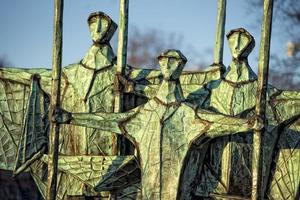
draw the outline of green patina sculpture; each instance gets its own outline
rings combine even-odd
[[[230,31],[227,35],[228,42],[232,57],[232,61],[224,74],[224,78],[220,80],[214,81],[207,87],[210,91],[210,96],[205,103],[205,108],[214,110],[221,113],[232,116],[237,116],[245,118],[255,115],[254,111],[257,88],[257,77],[248,64],[248,57],[255,45],[254,38],[245,30],[240,28]],[[199,184],[197,191],[202,194],[215,193],[230,193],[234,194],[236,192],[249,196],[251,189],[251,157],[244,152],[251,152],[251,144],[252,134],[237,135],[225,137],[221,140],[215,141],[212,143],[210,148],[212,159],[218,162],[214,164],[204,163],[207,168],[203,171],[202,178],[205,183]],[[229,168],[234,170],[226,170]],[[243,182],[244,186],[240,183]],[[207,169],[208,165],[210,169]]]
[[[30,166],[35,179],[44,197],[46,180],[45,177],[45,166],[38,158],[47,151],[49,124],[47,116],[48,112],[50,89],[51,71],[42,69],[32,70],[3,68],[1,71],[1,78],[4,82],[4,87],[10,84],[24,88],[24,90],[18,89],[19,94],[15,92],[14,94],[22,99],[15,98],[9,99],[4,94],[10,94],[11,90],[7,88],[3,88],[3,97],[8,105],[3,105],[2,113],[7,114],[4,120],[8,119],[8,122],[2,122],[5,124],[16,121],[18,127],[13,126],[16,133],[13,134],[16,139],[11,138],[10,146],[4,145],[4,150],[9,152],[4,154],[2,165],[4,169],[12,169],[15,163],[14,169],[16,174],[24,170]],[[115,56],[109,42],[117,26],[107,15],[102,12],[92,13],[88,19],[93,44],[84,58],[78,63],[67,66],[63,69],[62,82],[62,106],[74,112],[113,112],[114,89],[115,63]],[[63,155],[73,156],[84,155],[114,155],[115,141],[111,133],[102,131],[97,134],[98,130],[79,127],[66,126],[61,127],[60,152]],[[79,195],[93,193],[84,189],[82,182],[79,182],[68,174],[62,173],[60,186],[58,196],[63,199],[68,195]],[[11,106],[16,107],[17,111],[12,113],[17,116],[11,116]],[[20,143],[18,142],[20,138],[17,131],[23,132]],[[18,145],[18,154],[14,151]],[[23,110],[19,110],[19,106],[23,106]],[[25,117],[25,125],[21,123]],[[16,162],[14,162],[14,157],[17,154]],[[15,100],[15,105],[10,104]],[[10,134],[10,130],[4,133]],[[28,88],[31,84],[30,93]],[[7,161],[6,155],[10,161]],[[5,136],[10,139],[9,135]],[[27,102],[27,98],[31,99]]]
[[[98,12],[90,15],[88,20],[93,44],[83,59],[78,63],[64,67],[62,74],[61,97],[62,107],[72,113],[72,117],[66,112],[59,111],[56,116],[57,121],[71,123],[62,125],[59,146],[57,200],[83,196],[124,199],[191,199],[198,197],[220,199],[242,199],[249,198],[251,194],[253,139],[252,128],[260,129],[260,123],[254,125],[256,117],[254,108],[257,94],[257,77],[248,64],[247,58],[254,47],[254,39],[245,29],[237,29],[230,31],[227,37],[233,60],[224,74],[222,64],[214,65],[201,72],[181,72],[186,61],[185,57],[177,50],[169,50],[158,56],[162,71],[143,69],[126,66],[123,76],[119,77],[122,87],[124,113],[113,113],[115,92],[116,59],[109,42],[117,26],[105,13]],[[4,170],[14,170],[16,174],[25,171],[30,171],[42,194],[45,194],[47,182],[48,141],[49,123],[48,114],[51,85],[51,70],[43,69],[26,69],[0,68],[0,168]],[[300,128],[299,124],[300,112],[300,93],[296,91],[281,91],[269,85],[267,100],[267,126],[263,135],[262,152],[262,190],[266,199],[298,199],[300,192]],[[117,155],[116,134],[124,136],[131,141],[130,150],[123,155]]]
[[[185,104],[179,79],[181,72],[187,60],[179,51],[173,50],[169,50],[159,55],[159,61],[163,76],[163,80],[159,89],[155,97],[144,104],[127,113],[116,114],[98,113],[77,114],[73,113],[71,119],[64,119],[74,125],[78,125],[109,130],[119,134],[123,134],[134,143],[137,149],[137,153],[141,167],[142,195],[142,199],[176,199],[177,197],[181,199],[191,199],[190,187],[179,188],[179,180],[182,173],[181,169],[185,167],[183,162],[190,146],[194,143],[207,143],[210,139],[239,132],[246,132],[251,130],[251,123],[246,120],[234,118],[200,109],[195,110]],[[199,153],[194,164],[195,166],[199,166],[203,161],[205,150]],[[189,169],[189,172],[185,176],[194,176],[197,172],[197,168]],[[101,190],[101,183],[94,189]],[[190,185],[187,181],[185,184]]]
[[[268,95],[267,114],[268,126],[263,138],[263,161],[264,165],[263,170],[263,191],[266,197],[270,199],[296,199],[299,192],[300,182],[300,177],[294,172],[299,170],[299,144],[287,142],[291,139],[298,142],[300,138],[299,132],[297,135],[299,116],[300,112],[299,107],[299,92],[295,91],[281,91],[269,85],[268,88]],[[254,39],[245,29],[236,29],[231,31],[227,35],[229,45],[232,55],[232,62],[224,74],[224,78],[217,81],[212,81],[208,87],[210,95],[205,103],[204,108],[214,110],[223,114],[245,118],[255,115],[254,111],[257,92],[257,77],[248,64],[247,58],[254,46]],[[210,145],[209,152],[210,150],[209,159],[204,164],[204,169],[197,187],[197,194],[206,196],[210,194],[214,196],[228,193],[239,196],[249,197],[251,193],[251,182],[252,174],[251,165],[252,141],[252,134],[246,134],[242,135],[238,134],[213,141]],[[285,151],[286,148],[293,149],[292,151]],[[287,174],[293,174],[292,178]]]
[[[30,69],[2,68],[0,73],[2,92],[2,107],[3,135],[6,139],[3,143],[3,148],[1,160],[1,168],[12,170],[17,174],[30,167],[33,176],[43,196],[45,197],[47,175],[46,168],[47,163],[39,159],[47,151],[49,126],[48,115],[49,98],[51,89],[51,70],[43,69]],[[115,56],[109,43],[117,25],[105,14],[101,12],[91,14],[88,20],[93,44],[83,59],[78,63],[70,65],[62,69],[62,95],[61,99],[63,107],[73,112],[114,112],[114,80],[116,67],[115,62]],[[116,139],[110,132],[65,125],[61,127],[60,150],[61,155],[75,156],[74,160],[79,155],[103,156],[116,155]],[[161,71],[136,69],[128,66],[126,70],[126,75],[123,80],[127,85],[125,89],[131,100],[125,105],[125,110],[145,102],[145,97],[152,98],[161,82]],[[192,95],[191,101],[203,100],[205,96],[198,95],[199,83],[205,83],[211,79],[216,79],[220,77],[220,71],[218,67],[214,67],[206,72],[188,73],[182,76],[186,96],[195,91]],[[58,198],[63,199],[70,195],[96,195],[92,188],[88,190],[84,189],[82,181],[78,181],[74,176],[65,172],[60,174]]]

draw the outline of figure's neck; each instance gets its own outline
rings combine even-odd
[[[162,102],[166,104],[182,102],[184,99],[184,98],[181,86],[179,80],[172,81],[168,80],[163,80],[159,89],[158,93],[156,94],[156,98],[160,100]]]
[[[233,82],[239,83],[240,82],[245,82],[250,81],[258,79],[257,78],[256,74],[255,74],[249,65],[248,62],[247,58],[243,58],[245,59],[236,60],[232,60],[232,61],[229,67],[228,71],[225,75],[225,79],[230,81]]]
[[[115,58],[114,52],[113,51],[109,43],[105,43],[101,44],[93,44],[88,51],[82,60],[82,64],[88,68],[97,70],[113,65]]]

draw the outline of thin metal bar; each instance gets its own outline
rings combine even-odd
[[[125,68],[127,64],[127,53],[128,31],[128,16],[129,4],[129,0],[120,0],[120,4],[119,25],[118,39],[117,60],[117,66],[115,79],[114,84],[114,95],[115,93],[114,102],[114,113],[118,113],[123,111],[123,100],[121,84],[119,80],[120,77],[123,76]],[[122,150],[119,144],[121,144],[125,143],[125,139],[121,136],[117,136],[112,140],[114,140],[114,144],[113,153],[116,155],[120,155]],[[111,194],[110,198],[113,199],[117,199],[117,193],[115,192],[111,192]]]
[[[120,5],[119,26],[118,43],[117,62],[117,66],[115,84],[115,93],[114,112],[121,112],[123,107],[122,102],[121,86],[120,84],[119,77],[123,75],[127,62],[127,51],[128,31],[128,16],[129,0],[120,0]]]
[[[258,86],[257,91],[256,106],[255,111],[257,116],[262,119],[264,127],[263,129],[257,130],[254,131],[253,140],[253,147],[252,170],[252,191],[251,198],[252,200],[263,199],[262,188],[262,140],[266,125],[267,125],[266,116],[266,102],[268,79],[269,69],[270,47],[271,36],[272,22],[273,4],[273,0],[264,0],[264,10],[262,26],[261,33],[261,39],[259,55],[258,78]]]
[[[227,0],[218,0],[217,11],[216,31],[215,36],[214,55],[214,59],[213,64],[220,65],[221,68],[222,66],[222,71],[224,71],[223,64],[223,59],[224,39],[225,32],[226,12],[226,8]],[[221,179],[224,184],[225,188],[228,193],[230,182],[230,173],[229,166],[231,166],[232,159],[231,158],[232,144],[230,143],[228,137],[226,140],[228,143],[224,148],[222,156],[222,161],[224,158],[224,162],[222,162],[222,172]]]
[[[214,55],[214,64],[222,64],[223,62],[223,57],[224,39],[225,30],[226,12],[226,4],[227,0],[218,0],[218,8],[217,15],[216,32],[215,38]]]
[[[60,86],[61,80],[62,46],[63,22],[63,0],[54,0],[54,23],[53,38],[52,73],[52,78],[51,99],[50,118],[52,119],[53,110],[60,107]],[[57,176],[58,155],[59,137],[59,131],[60,127],[59,124],[53,123],[52,124],[50,119],[51,124],[50,128],[49,143],[48,168],[48,181],[46,197],[47,200],[56,200]]]

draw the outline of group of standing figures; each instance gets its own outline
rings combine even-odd
[[[114,104],[116,72],[116,58],[109,42],[117,28],[115,22],[103,12],[96,12],[89,15],[88,22],[93,44],[80,62],[64,67],[62,72],[61,99],[62,109],[56,110],[53,121],[62,124],[59,141],[58,178],[57,199],[81,199],[85,197],[97,199],[204,199],[247,199],[251,196],[253,130],[259,130],[263,127],[254,110],[257,88],[257,77],[248,64],[247,58],[255,45],[254,38],[245,30],[241,28],[230,31],[227,35],[232,60],[228,68],[220,64],[212,65],[200,72],[182,72],[187,60],[179,50],[166,50],[158,56],[160,70],[143,69],[127,66],[123,77],[116,77],[120,80],[124,112],[114,114]],[[0,168],[4,170],[13,170],[16,175],[24,171],[29,171],[44,198],[47,186],[47,174],[49,122],[48,113],[51,89],[51,70],[43,69],[0,68]],[[263,133],[262,158],[263,165],[262,190],[266,199],[299,199],[300,191],[300,93],[296,91],[282,91],[269,85],[267,100],[267,126]]]

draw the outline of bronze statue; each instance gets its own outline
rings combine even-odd
[[[247,58],[254,47],[254,38],[244,29],[233,29],[227,36],[232,56],[232,62],[224,74],[220,50],[216,63],[203,71],[195,72],[182,72],[186,59],[179,50],[167,50],[158,57],[162,70],[140,69],[126,65],[122,75],[116,73],[116,57],[109,43],[117,27],[110,17],[102,12],[91,13],[88,21],[93,44],[81,61],[63,68],[62,73],[62,83],[61,106],[69,112],[57,108],[53,121],[62,123],[59,145],[58,170],[58,186],[57,199],[64,199],[76,197],[131,199],[182,199],[205,198],[242,199],[249,198],[255,189],[251,183],[257,179],[257,173],[252,173],[255,167],[251,161],[257,142],[253,140],[253,135],[260,133],[262,138],[261,153],[263,167],[257,167],[262,171],[261,192],[264,199],[298,199],[300,192],[299,120],[300,116],[299,104],[300,96],[298,91],[282,91],[270,85],[262,84],[249,66]],[[51,84],[51,70],[43,69],[26,69],[0,68],[0,168],[4,170],[14,170],[16,175],[23,171],[30,171],[41,193],[45,197],[48,158],[49,110]],[[255,110],[257,96],[261,96],[262,91],[267,92],[266,103],[266,117],[261,118]],[[130,152],[120,152],[115,135],[120,135],[130,140],[129,146]],[[115,113],[114,102],[117,91],[124,96],[122,103],[126,112]],[[268,31],[263,30],[262,44],[267,44],[266,39]],[[263,58],[261,62],[265,64],[266,52],[262,51]],[[116,88],[116,80],[121,82],[120,88]],[[257,194],[252,194],[253,198],[257,198]]]
[[[65,113],[63,121],[70,123],[72,125],[78,125],[112,131],[125,136],[135,144],[137,151],[137,156],[141,165],[142,199],[191,199],[190,192],[191,185],[187,182],[185,188],[179,188],[179,182],[180,176],[194,177],[197,172],[197,168],[190,168],[188,173],[184,173],[185,167],[184,160],[190,146],[195,145],[192,143],[208,143],[211,139],[240,132],[250,132],[254,123],[246,120],[229,117],[216,113],[201,109],[195,110],[185,104],[185,99],[183,95],[179,79],[182,70],[187,60],[178,50],[167,50],[158,57],[163,76],[163,80],[157,93],[154,98],[150,100],[145,104],[125,113],[116,114],[100,113],[88,113],[84,114],[76,113]],[[205,147],[199,152],[196,159],[195,166],[201,166],[205,153]],[[96,189],[101,190],[101,185],[96,187]]]

